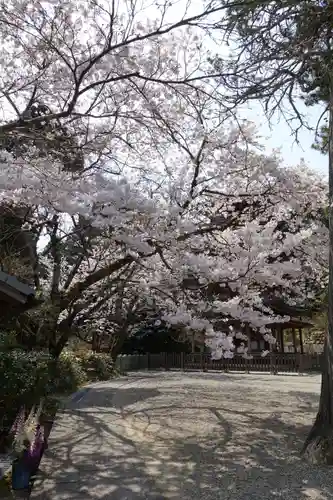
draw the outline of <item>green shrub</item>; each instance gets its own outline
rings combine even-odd
[[[58,360],[51,363],[51,374],[49,382],[49,392],[53,394],[57,394],[70,393],[76,391],[79,387],[87,382],[87,377],[82,366],[81,360],[70,351],[65,349],[61,354]]]
[[[28,351],[17,349],[4,349],[0,351],[0,432],[10,427],[20,407],[23,405],[29,408],[35,403],[39,402],[41,398],[56,394],[66,394],[76,391],[79,387],[88,381],[80,359],[75,356],[69,351],[64,351],[58,360],[53,359],[47,352],[32,351]]]
[[[23,405],[29,408],[34,404],[39,402],[42,397],[47,397],[57,394],[68,394],[74,392],[89,380],[107,380],[115,376],[115,369],[110,355],[88,352],[79,357],[69,350],[64,350],[57,361],[46,352],[40,351],[28,351],[14,347],[14,344],[8,336],[5,343],[0,341],[0,432],[10,427],[19,409]]]
[[[51,358],[46,352],[28,352],[21,349],[0,350],[0,427],[4,429],[8,428],[13,420],[20,406],[24,405],[28,407],[39,401],[41,397],[46,396],[48,392],[49,373]]]
[[[14,331],[0,331],[0,351],[5,350],[17,348],[18,349],[19,347],[17,343],[16,332]]]
[[[85,371],[90,379],[91,380],[108,380],[114,376],[114,365],[111,356],[107,354],[99,353],[88,352],[80,356],[82,366]]]

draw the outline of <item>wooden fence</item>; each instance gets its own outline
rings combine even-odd
[[[190,370],[215,371],[268,372],[273,374],[280,373],[299,373],[320,372],[322,354],[278,353],[272,353],[263,358],[260,354],[254,354],[252,359],[245,359],[239,356],[236,356],[230,359],[212,360],[209,354],[203,354],[197,353],[193,354],[179,353],[163,353],[159,354],[131,355],[122,355],[117,358],[117,366],[120,371],[151,370],[181,370],[186,371]]]

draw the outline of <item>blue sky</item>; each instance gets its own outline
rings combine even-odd
[[[298,142],[297,144],[290,128],[283,118],[278,119],[278,115],[273,117],[270,126],[261,105],[257,102],[251,102],[251,108],[243,108],[240,116],[254,122],[261,137],[260,141],[265,147],[267,152],[271,152],[274,149],[280,149],[284,161],[286,165],[297,165],[302,158],[303,158],[309,167],[327,176],[327,166],[328,158],[310,147],[314,141],[315,132],[310,130],[304,129],[298,132]],[[311,127],[315,128],[318,120],[323,111],[322,107],[318,106],[310,108],[307,108],[299,101],[299,107],[306,117],[306,119]]]
[[[314,142],[315,132],[304,129],[298,132],[298,142],[297,144],[290,128],[283,118],[274,117],[269,125],[261,104],[257,101],[252,101],[249,108],[243,107],[241,112],[237,113],[241,118],[245,118],[255,123],[259,133],[262,137],[260,142],[265,146],[267,152],[277,149],[281,149],[281,153],[286,165],[297,165],[303,158],[309,167],[321,173],[326,176],[328,159],[326,156],[312,149],[311,146]],[[214,37],[204,37],[204,46],[210,51],[210,55],[218,54],[228,60],[230,52],[232,53],[232,43],[228,46],[224,43],[223,38],[219,38],[218,34],[214,33]],[[322,114],[324,108],[320,106],[306,107],[300,99],[296,99],[297,107],[311,127],[316,128],[318,121]],[[283,102],[284,113],[291,113],[291,108],[287,102]]]

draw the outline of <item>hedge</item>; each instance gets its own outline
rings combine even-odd
[[[109,380],[115,374],[114,365],[111,356],[107,354],[101,353],[97,353],[89,352],[79,356],[80,362],[89,379],[102,380]]]
[[[70,351],[64,350],[57,362],[47,352],[29,352],[16,348],[0,350],[0,432],[9,428],[22,404],[29,408],[35,403],[39,402],[40,398],[56,394],[68,394],[75,391],[90,380],[107,380],[113,376],[113,365],[109,355],[91,353],[81,356],[77,356]]]
[[[10,425],[18,410],[23,405],[30,406],[46,393],[48,389],[50,364],[51,359],[48,354],[39,352],[29,352],[19,349],[11,349],[13,350],[0,351],[0,378],[1,382],[0,389],[0,428],[5,429]]]

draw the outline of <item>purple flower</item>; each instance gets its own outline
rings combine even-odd
[[[30,457],[33,458],[39,457],[41,453],[44,442],[44,432],[43,427],[42,427],[38,424],[33,438],[30,443],[30,446],[28,452]]]
[[[17,435],[22,429],[24,425],[25,421],[25,408],[26,407],[22,406],[16,417],[12,426],[10,432],[14,437],[14,440]]]

